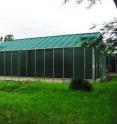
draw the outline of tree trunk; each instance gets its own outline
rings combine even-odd
[[[115,5],[117,9],[117,0],[113,0],[115,4]]]

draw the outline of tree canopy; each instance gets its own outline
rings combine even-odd
[[[103,37],[103,41],[104,41],[102,46],[101,47],[101,52],[104,54],[111,54],[115,52],[116,50],[117,52],[117,18],[114,18],[112,21],[108,22],[106,22],[103,24],[101,29],[99,29],[97,30],[101,32]],[[87,0],[88,6],[88,8],[90,8],[95,4],[98,2],[100,2],[103,0]],[[75,0],[74,1],[76,1],[77,4],[80,4],[84,1],[86,0]],[[115,3],[116,9],[117,7],[117,0],[111,0]],[[68,2],[73,1],[74,0],[70,0],[64,0],[65,4]],[[96,24],[93,24],[93,27],[91,29],[97,28]]]
[[[103,0],[87,0],[88,6],[89,9],[91,7],[98,2],[101,2]],[[80,4],[84,1],[86,0],[75,0],[77,4]],[[112,0],[115,4],[115,5],[117,9],[117,0]],[[74,0],[64,0],[64,3],[66,3]]]
[[[7,34],[9,35],[5,35],[4,41],[10,41],[14,39],[14,36],[11,34]]]

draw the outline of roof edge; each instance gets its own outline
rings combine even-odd
[[[90,33],[81,33],[69,34],[58,35],[48,36],[42,36],[38,37],[26,38],[16,39],[8,41],[4,41],[7,42],[19,40],[34,39],[41,38],[54,37],[64,36],[71,35],[81,35],[85,34],[83,35],[88,34],[94,34],[98,33],[99,34],[98,37],[102,34],[99,32],[92,32]]]

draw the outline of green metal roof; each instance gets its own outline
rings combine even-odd
[[[98,32],[94,33],[77,34],[64,35],[52,36],[42,37],[32,38],[20,39],[16,39],[11,41],[7,41],[0,43],[0,51],[12,51],[23,50],[40,49],[57,48],[61,48],[74,47],[82,47],[87,45],[88,44],[96,43],[97,41],[99,44],[100,40],[99,39],[101,38],[101,34]]]

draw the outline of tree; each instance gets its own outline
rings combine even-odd
[[[102,33],[103,37],[103,41],[105,41],[105,43],[103,47],[102,52],[104,52],[106,54],[111,54],[115,52],[116,52],[117,48],[117,18],[115,18],[110,22],[104,23],[101,29],[100,30]]]
[[[100,46],[101,50],[100,51],[104,54],[111,54],[115,52],[116,50],[117,52],[117,18],[114,18],[111,22],[107,22],[103,24],[101,29],[97,30],[101,32],[102,32],[103,40],[104,41],[101,47]],[[103,0],[87,0],[88,4],[88,8],[90,8],[99,1],[100,2]],[[77,4],[81,4],[84,0],[75,0]],[[116,9],[117,7],[117,0],[113,0],[113,2],[115,3]],[[97,28],[97,27],[94,23],[91,29]],[[72,0],[64,0],[65,4],[70,1],[74,1]]]
[[[14,39],[14,36],[11,34],[9,34],[5,36],[4,41],[10,41]]]
[[[113,0],[115,4],[116,8],[117,6],[117,0]]]
[[[87,0],[88,4],[89,4],[88,7],[89,8],[93,6],[95,4],[97,3],[95,2],[101,2],[101,0]],[[84,0],[75,0],[77,4],[81,4]],[[116,9],[117,7],[117,0],[113,0],[113,2],[115,3]],[[64,0],[64,2],[65,4],[70,1],[74,1],[72,0]]]
[[[95,24],[94,23],[90,29],[92,29],[90,30],[95,29],[99,32],[101,32],[101,33],[103,37],[103,45],[101,47],[101,52],[104,54],[112,54],[116,52],[117,52],[117,18],[115,18],[109,22],[107,22],[103,23],[102,27],[100,28]]]

